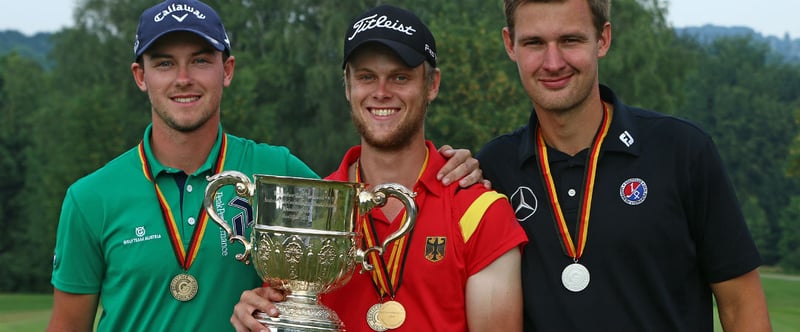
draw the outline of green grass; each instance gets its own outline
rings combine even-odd
[[[800,276],[784,275],[766,271],[762,271],[762,281],[765,291],[774,332],[800,332]],[[41,331],[45,329],[50,316],[50,311],[52,303],[52,294],[0,294],[0,332],[16,332]],[[715,331],[722,331],[718,321],[715,326]]]
[[[44,331],[47,325],[51,311],[52,301],[52,295],[48,294],[0,294],[0,332],[33,331]]]
[[[769,312],[770,318],[774,332],[800,332],[800,276],[781,274],[762,269],[761,275]],[[715,321],[715,331],[723,331],[717,318]],[[714,313],[716,317],[717,312],[715,307]]]
[[[764,287],[771,319],[774,331],[779,332],[787,331],[788,332],[800,331],[800,276],[789,276],[765,273],[761,275]]]

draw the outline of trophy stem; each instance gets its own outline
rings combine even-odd
[[[264,325],[270,327],[272,332],[340,332],[345,331],[344,325],[334,311],[318,303],[315,295],[303,295],[289,294],[285,302],[278,302],[274,303],[281,314],[277,317],[271,317],[262,312],[255,312],[254,315],[257,320]]]

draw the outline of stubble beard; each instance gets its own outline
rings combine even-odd
[[[559,94],[556,94],[545,90],[544,92],[541,91],[531,98],[534,104],[550,112],[563,114],[564,113],[568,113],[577,108],[582,104],[586,102],[591,94],[593,85],[587,85],[570,88],[570,89]]]
[[[190,133],[196,131],[208,122],[212,116],[214,112],[203,112],[201,118],[190,122],[187,121],[183,123],[179,122],[176,118],[172,116],[167,112],[159,110],[155,110],[161,120],[170,128],[182,133]]]
[[[423,111],[403,121],[398,127],[394,128],[390,134],[382,138],[370,131],[366,123],[353,112],[351,112],[351,117],[353,122],[363,141],[370,146],[387,151],[397,151],[410,145],[416,133],[423,130],[424,121],[427,111],[427,104],[421,105]]]

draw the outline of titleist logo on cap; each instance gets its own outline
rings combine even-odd
[[[182,11],[187,12],[196,16],[197,18],[202,20],[207,17],[197,9],[191,6],[184,4],[171,4],[163,10],[154,16],[154,21],[159,22],[169,15],[173,13]],[[186,16],[186,13],[182,16],[171,15],[174,18],[180,22],[184,20]]]
[[[377,14],[364,18],[353,24],[354,33],[348,37],[348,40],[353,40],[358,33],[377,28],[384,28],[401,32],[412,37],[416,31],[413,26],[407,26],[403,24],[398,20],[393,21],[384,15],[376,19]]]

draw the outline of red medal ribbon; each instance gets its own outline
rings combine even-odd
[[[542,172],[542,178],[548,194],[557,228],[560,236],[562,247],[567,255],[577,261],[582,255],[586,245],[594,185],[601,146],[609,130],[611,121],[611,115],[605,103],[603,103],[603,118],[588,155],[587,159],[586,172],[583,183],[583,192],[581,198],[580,214],[578,218],[578,243],[576,247],[569,232],[557,195],[549,164],[546,144],[540,127],[537,127],[537,150],[539,165]]]
[[[146,156],[143,142],[140,142],[138,149],[140,159],[144,175],[148,180],[154,184],[154,188],[160,207],[165,225],[168,232],[174,253],[180,266],[185,270],[189,269],[196,257],[202,240],[209,217],[204,208],[201,206],[197,225],[190,240],[188,254],[184,247],[175,218],[167,201],[155,180]],[[213,168],[213,174],[217,174],[223,169],[227,148],[227,135],[223,133],[221,146]]]
[[[407,245],[413,230],[410,233],[391,243],[387,249],[390,253],[388,262],[385,261],[383,256],[374,251],[369,253],[369,262],[376,268],[371,272],[373,284],[382,299],[387,294],[392,298],[394,298],[400,286],[402,278],[405,260],[408,252]],[[368,214],[362,217],[362,228],[364,231],[364,241],[367,249],[380,244],[375,229],[374,221]],[[356,182],[361,182],[360,160],[356,163],[355,176]],[[417,181],[423,175],[428,163],[428,151],[426,147],[426,158],[418,176]],[[405,216],[406,212],[404,209],[399,228],[405,223]]]

